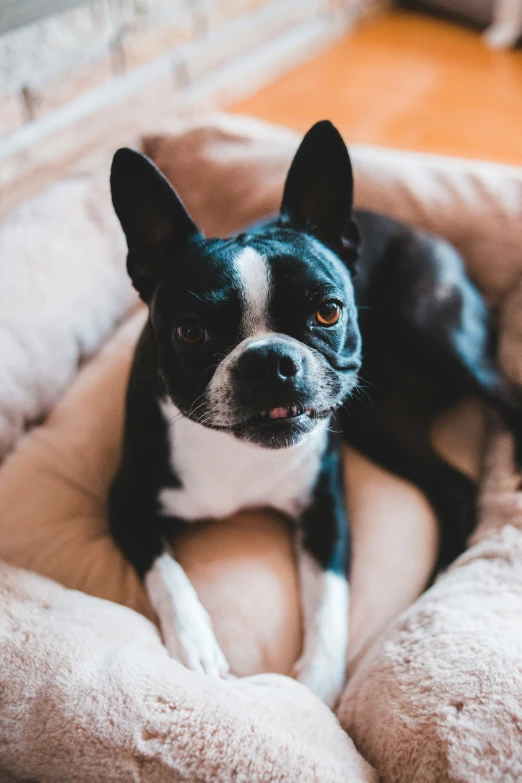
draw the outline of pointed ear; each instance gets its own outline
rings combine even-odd
[[[351,162],[346,146],[339,132],[328,120],[317,123],[307,132],[296,153],[286,179],[281,210],[282,223],[304,231],[314,236],[339,255],[352,271],[355,265],[359,240],[357,227],[352,217],[353,205],[353,178]]]
[[[112,164],[110,181],[113,205],[127,239],[128,251],[127,268],[133,284],[145,302],[149,300],[157,284],[166,270],[173,254],[180,245],[199,232],[172,186],[148,158],[133,150],[124,147],[115,153]]]

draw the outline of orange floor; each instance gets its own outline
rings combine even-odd
[[[337,124],[348,142],[361,142],[522,164],[522,52],[490,52],[476,31],[425,16],[393,10],[370,20],[319,56],[285,75],[253,96],[231,107],[232,111],[243,112],[304,131],[317,119],[328,118]]]

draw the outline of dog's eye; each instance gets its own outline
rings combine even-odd
[[[338,323],[341,317],[342,309],[340,303],[334,300],[327,300],[321,304],[316,312],[315,317],[318,324],[324,326],[332,326]]]
[[[177,327],[176,332],[178,339],[185,344],[193,345],[205,342],[209,339],[208,333],[203,325],[197,321],[186,321]]]

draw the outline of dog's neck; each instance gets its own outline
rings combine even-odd
[[[207,428],[183,416],[172,402],[164,400],[159,404],[167,426],[171,468],[181,484],[180,489],[165,488],[160,491],[158,501],[163,514],[190,521],[228,517],[243,508],[263,507],[270,506],[293,518],[297,516],[307,504],[316,481],[327,440],[328,419],[319,421],[313,431],[299,444],[285,449],[271,450],[238,439],[230,433]]]

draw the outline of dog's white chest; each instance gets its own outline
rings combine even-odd
[[[217,519],[226,517],[243,508],[254,507],[271,507],[295,518],[307,504],[316,481],[326,442],[327,421],[319,422],[314,431],[301,443],[288,449],[270,450],[237,439],[231,434],[206,428],[182,416],[172,402],[161,402],[161,408],[169,429],[171,467],[183,486],[179,489],[163,488],[158,497],[162,514],[188,520]]]

